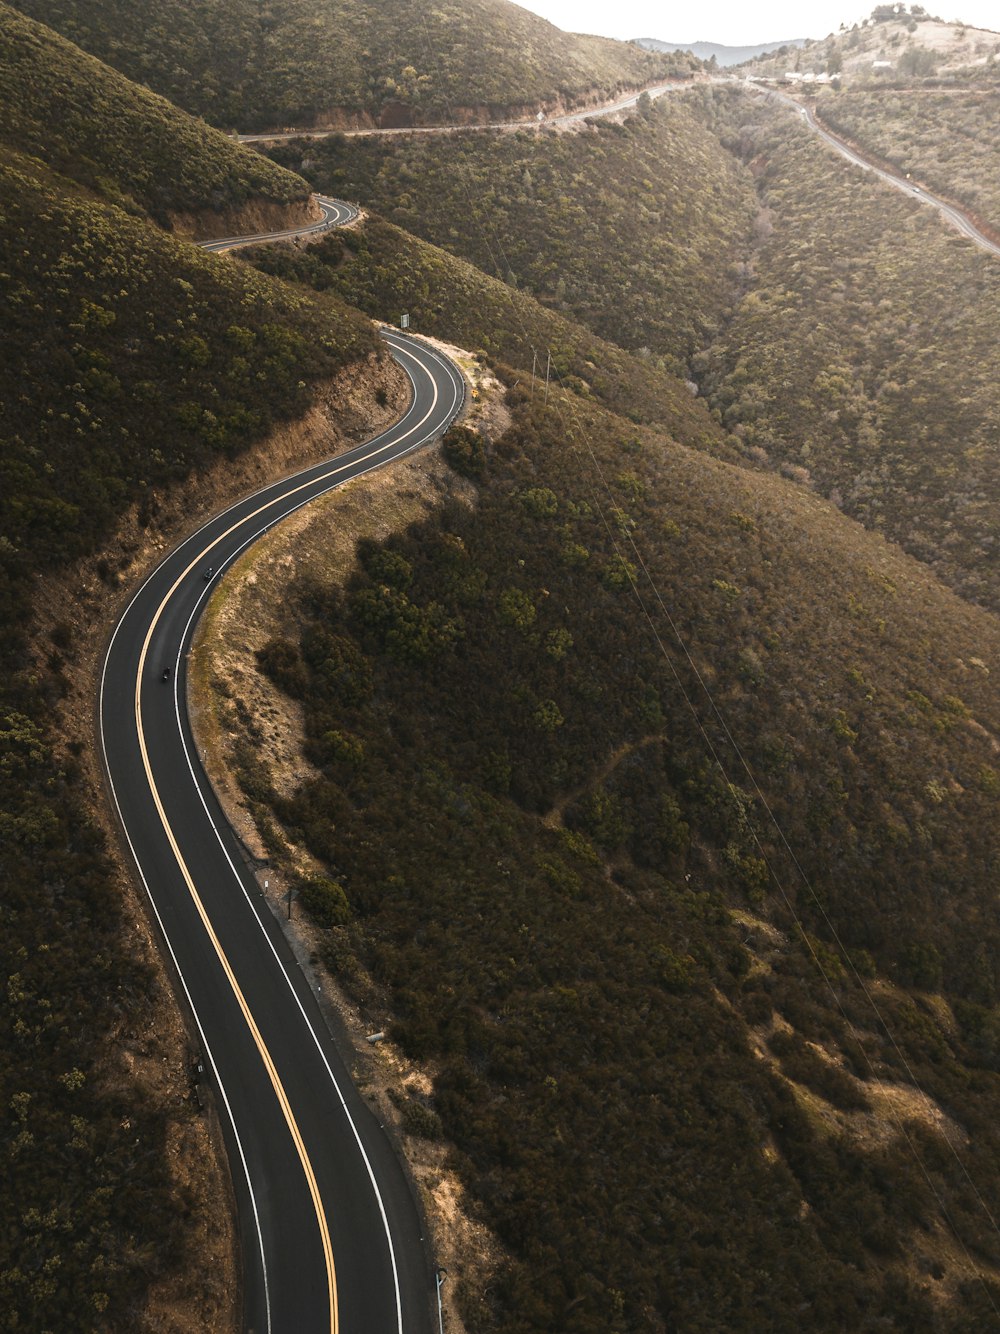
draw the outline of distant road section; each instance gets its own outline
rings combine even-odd
[[[241,237],[224,238],[200,243],[201,248],[213,252],[221,252],[250,245],[274,241],[287,240],[328,230],[334,227],[343,226],[355,220],[359,214],[358,208],[348,203],[316,195],[315,199],[324,215],[314,223],[305,226]]]
[[[473,132],[537,128],[541,126],[566,125],[616,114],[635,106],[644,92],[653,100],[669,92],[682,91],[691,87],[690,81],[657,84],[606,105],[550,117],[544,115],[526,120],[475,124],[341,130],[337,129],[317,130],[301,130],[236,136],[242,143],[271,142],[301,138],[323,138],[338,135],[349,137],[407,135],[417,134],[432,135]]]
[[[789,95],[776,90],[757,88],[755,90],[792,107],[815,133],[851,162],[907,195],[933,207],[952,225],[968,239],[991,254],[1000,257],[1000,246],[980,231],[962,211],[905,177],[878,166],[820,124],[811,109]]]

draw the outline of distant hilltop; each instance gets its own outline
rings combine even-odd
[[[632,43],[648,50],[661,53],[671,53],[681,51],[689,51],[699,59],[708,61],[714,56],[718,65],[723,67],[734,66],[769,53],[772,53],[783,47],[802,47],[807,39],[802,38],[778,41],[751,46],[729,46],[708,42],[698,42],[691,44],[668,43],[654,38],[635,38]]]

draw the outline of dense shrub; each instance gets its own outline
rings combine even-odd
[[[686,56],[657,56],[625,43],[567,34],[522,9],[497,0],[466,0],[429,7],[400,0],[273,0],[264,13],[253,0],[162,0],[153,16],[125,0],[18,0],[17,9],[52,27],[137,82],[144,83],[212,124],[243,129],[308,125],[339,109],[400,121],[451,120],[452,108],[484,109],[493,118],[511,108],[596,93],[610,95],[622,87],[648,83],[668,71],[688,76],[696,63]]]
[[[995,313],[1000,297],[1000,268],[995,259],[946,227],[936,213],[821,148],[794,115],[720,92],[705,98],[705,115],[754,166],[761,208],[753,282],[721,336],[695,360],[699,378],[722,422],[738,436],[749,461],[769,462],[830,497],[849,514],[906,548],[962,593],[991,607],[1000,607],[1000,550],[996,538],[1000,517],[995,428],[1000,412],[1000,347],[995,336]]]
[[[952,87],[946,91],[885,89],[853,90],[822,103],[819,109],[825,122],[868,151],[945,196],[969,208],[995,230],[1000,230],[1000,158],[996,130],[1000,114],[1000,92],[996,88],[962,89]]]
[[[7,1003],[0,1009],[0,1103],[6,1118],[0,1236],[0,1327],[6,1330],[134,1330],[152,1285],[173,1282],[184,1252],[183,1216],[171,1167],[188,1101],[146,1091],[135,1078],[133,1058],[143,1052],[153,1007],[173,1005],[136,961],[120,896],[76,753],[59,732],[70,686],[63,668],[89,651],[75,632],[72,602],[49,642],[36,618],[36,578],[64,573],[105,544],[132,504],[142,525],[154,522],[163,491],[201,467],[252,448],[275,422],[299,415],[331,374],[376,351],[366,319],[164,236],[119,208],[95,203],[35,161],[0,148],[0,283],[4,338],[0,369],[0,777],[0,875],[4,884],[0,961]],[[98,562],[98,599],[134,556],[134,548]],[[73,142],[64,125],[53,139]],[[4,40],[13,26],[0,14]]]
[[[5,144],[40,159],[107,200],[133,211],[144,210],[162,223],[170,212],[235,209],[252,199],[284,204],[308,198],[306,183],[253,152],[243,148],[91,58],[47,28],[0,3],[0,110]]]
[[[332,139],[275,146],[271,154],[285,166],[303,173],[320,189],[363,202],[399,226],[459,256],[608,339],[678,373],[724,317],[734,297],[755,208],[749,180],[677,95],[656,102],[647,116],[633,115],[622,124],[595,121],[581,133],[534,132]],[[406,310],[442,299],[433,287],[425,294],[415,286]],[[512,309],[500,323],[510,325],[518,318]]]
[[[998,927],[990,895],[999,834],[978,779],[1000,716],[988,676],[967,669],[970,656],[1000,657],[997,625],[807,492],[636,431],[623,472],[620,420],[555,390],[548,406],[512,395],[514,426],[484,463],[476,511],[450,505],[383,545],[364,543],[346,595],[304,590],[305,645],[327,636],[353,644],[373,687],[363,699],[313,672],[305,708],[320,775],[273,805],[278,817],[338,872],[348,907],[326,951],[332,966],[382,998],[406,1052],[435,1070],[434,1109],[476,1203],[511,1255],[468,1327],[504,1331],[754,1328],[766,1306],[769,1329],[956,1329],[979,1316],[984,1291],[956,1289],[946,1314],[887,1260],[915,1252],[945,1273],[928,1238],[945,1225],[990,1266],[1000,1257],[984,1201],[1000,1194],[995,1071]],[[881,1119],[882,1139],[868,1135],[883,1084],[917,1084],[971,1134],[958,1165],[936,1131]],[[377,604],[399,615],[400,599],[464,626],[446,651],[406,659],[365,609]],[[642,606],[603,578],[621,532],[631,533],[655,589]],[[329,728],[364,743],[362,768],[321,752]],[[439,1133],[424,1104],[398,1095],[411,1133]],[[568,539],[593,555],[583,564],[562,558]],[[939,800],[928,793],[928,776],[948,774]],[[943,991],[932,1005],[901,984]],[[782,832],[771,824],[754,788],[763,791]],[[865,987],[878,981],[878,1018]],[[621,511],[607,526],[597,504]]]

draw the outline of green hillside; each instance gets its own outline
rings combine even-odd
[[[0,815],[0,872],[4,884],[0,963],[8,1002],[0,1013],[0,1103],[6,1110],[0,1244],[0,1327],[6,1330],[133,1330],[150,1287],[176,1273],[189,1242],[175,1175],[178,1149],[193,1115],[186,1091],[168,1093],[136,1072],[148,1049],[142,1034],[172,1006],[137,956],[133,921],[124,921],[120,888],[93,811],[81,734],[92,705],[80,688],[97,648],[81,630],[89,614],[101,635],[116,587],[179,482],[218,460],[234,460],[260,442],[275,423],[299,418],[334,373],[375,353],[372,325],[331,297],[314,298],[170,238],[118,208],[84,198],[77,186],[4,149],[0,154],[0,289],[4,334],[0,373]],[[39,602],[42,575],[67,580],[56,614]],[[130,506],[138,522],[131,547],[107,547]],[[77,564],[105,549],[97,567]]]
[[[208,1260],[191,1261],[210,1211],[187,1176],[196,1110],[182,1074],[144,1076],[150,1033],[171,1019],[138,944],[95,809],[88,685],[115,599],[193,511],[208,508],[212,477],[251,467],[277,428],[295,429],[337,376],[381,404],[389,380],[370,315],[462,344],[504,388],[478,401],[421,488],[392,494],[392,473],[355,487],[379,540],[349,542],[346,498],[324,509],[351,566],[285,584],[226,647],[277,715],[302,720],[295,764],[281,768],[242,695],[213,693],[235,774],[279,875],[318,932],[312,952],[367,1016],[378,1016],[418,1077],[389,1090],[409,1145],[435,1143],[439,1168],[496,1243],[482,1281],[450,1268],[466,1334],[645,1334],[664,1330],[963,1334],[1000,1325],[1000,267],[821,147],[786,110],[708,87],[578,130],[282,144],[275,158],[374,212],[313,244],[211,257],[151,224],[304,204],[303,182],[127,81],[126,75],[225,126],[489,116],[641,83],[664,67],[623,45],[568,36],[503,0],[169,0],[152,12],[111,0],[0,4],[0,1104],[8,1111],[0,1226],[0,1330],[147,1331],[229,1327],[239,1294],[213,1287]],[[949,153],[915,130],[900,151],[955,187],[989,175],[989,143]],[[802,53],[803,62],[889,41],[905,53],[931,30],[870,24]],[[213,1300],[195,1315],[148,1303],[180,1283]],[[886,155],[907,114],[871,126]],[[966,121],[943,105],[939,132],[957,144]],[[860,134],[869,93],[844,91]]]
[[[258,740],[242,779],[261,817],[277,867],[292,875],[306,851],[324,866],[299,882],[301,902],[323,928],[326,963],[371,1014],[388,1013],[403,1051],[434,1073],[432,1088],[396,1092],[413,1133],[446,1136],[477,1211],[502,1239],[509,1257],[483,1290],[463,1292],[466,1329],[510,1332],[746,1328],[785,1330],[956,1330],[977,1326],[999,1298],[1000,1246],[984,1206],[998,1199],[995,1038],[1000,930],[992,905],[999,708],[991,676],[1000,647],[996,622],[943,590],[923,568],[797,486],[711,459],[560,392],[548,404],[508,374],[512,426],[489,448],[456,430],[444,450],[480,487],[475,507],[443,501],[427,521],[360,549],[353,578],[289,590],[302,632],[270,641],[259,667],[304,705],[311,778],[279,797]]]
[[[256,207],[296,205],[302,214],[310,193],[302,180],[243,148],[111,70],[47,28],[0,3],[0,118],[3,144],[48,163],[57,172],[132,212],[143,211],[165,226],[180,214],[211,214],[230,219],[251,202]]]
[[[893,5],[878,5],[868,19],[781,57],[753,62],[745,68],[756,76],[783,79],[789,74],[806,81],[787,85],[816,99],[819,118],[865,150],[977,214],[987,226],[1000,227],[1000,195],[996,133],[1000,74],[1000,32],[975,28],[957,20],[944,22],[917,5],[900,14]]]
[[[462,1293],[468,1330],[988,1329],[1000,1300],[992,1107],[997,1094],[998,925],[990,894],[996,857],[997,621],[938,584],[928,564],[973,597],[991,598],[991,450],[996,376],[991,265],[900,196],[885,195],[824,152],[785,115],[721,94],[687,108],[585,135],[290,145],[279,156],[430,238],[517,283],[506,292],[379,220],[303,255],[258,260],[389,315],[409,309],[420,327],[507,359],[513,426],[492,444],[456,431],[444,452],[480,489],[475,510],[445,501],[426,523],[360,548],[353,578],[292,591],[301,633],[273,640],[259,667],[305,707],[312,777],[289,796],[256,761],[242,778],[288,874],[317,856],[325,871],[300,880],[301,899],[325,932],[327,965],[371,1011],[392,1016],[403,1051],[435,1074],[432,1089],[397,1089],[405,1125],[453,1144],[461,1177],[509,1256],[487,1286]],[[612,363],[596,343],[560,367],[574,393],[544,408],[529,389],[530,344],[566,340],[523,289],[596,326],[683,369],[689,350],[711,403],[752,467],[786,468],[795,485],[684,449],[699,404],[677,391],[622,421],[635,361]],[[647,191],[672,212],[671,247],[650,258],[622,215]],[[803,482],[910,547],[927,566],[857,526]],[[704,245],[700,287],[684,280],[687,238]],[[654,326],[643,299],[655,283],[671,319]],[[670,126],[672,152],[653,164],[659,123]]]
[[[760,208],[750,287],[719,339],[694,361],[698,377],[725,425],[740,437],[748,460],[779,466],[833,498],[849,513],[928,563],[947,583],[988,607],[1000,607],[996,432],[1000,414],[1000,352],[995,334],[1000,272],[997,261],[946,226],[934,211],[882,185],[818,144],[792,113],[721,91],[705,98],[706,113],[738,154],[753,165]]]
[[[646,350],[683,375],[689,356],[707,341],[733,301],[755,211],[752,181],[674,94],[619,124],[600,122],[576,133],[557,132],[333,139],[274,147],[274,159],[303,173],[319,187],[365,203],[404,228],[525,289],[541,301],[623,347]]]
[[[371,324],[331,298],[308,300],[245,268],[161,237],[119,210],[58,197],[27,161],[8,158],[0,168],[5,226],[2,233],[7,345],[0,376],[0,392],[6,403],[0,508],[3,531],[11,547],[36,566],[77,558],[101,543],[114,517],[146,487],[170,484],[213,459],[242,451],[277,421],[302,415],[317,382],[376,350]],[[59,322],[39,297],[42,291],[60,310]],[[51,457],[60,458],[60,469],[48,467]]]
[[[843,92],[835,98],[823,99],[819,109],[824,122],[866,150],[971,211],[987,226],[1000,233],[1000,149],[996,131],[1000,121],[1000,89],[895,89]]]
[[[448,120],[456,108],[493,115],[514,107],[550,104],[646,83],[669,71],[689,73],[693,63],[684,56],[657,57],[622,43],[567,34],[506,0],[477,0],[433,6],[398,0],[279,0],[263,8],[251,0],[164,0],[153,14],[119,0],[21,0],[16,8],[50,26],[126,74],[214,124],[244,130],[289,125],[305,127],[340,114],[390,119],[395,123]]]
[[[240,257],[266,272],[303,283],[319,291],[331,291],[374,318],[396,320],[405,310],[413,330],[486,353],[522,370],[528,384],[533,367],[537,383],[544,383],[547,359],[551,356],[551,376],[586,399],[591,397],[633,422],[665,424],[681,441],[731,456],[739,455],[734,443],[685,385],[649,359],[635,357],[544,306],[526,294],[377,217],[369,216],[361,227],[342,233],[331,233],[304,250],[282,245],[256,247],[240,252]]]

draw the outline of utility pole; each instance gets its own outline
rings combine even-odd
[[[536,371],[537,353],[533,347],[533,355],[531,379],[531,393],[532,401],[534,392]]]
[[[550,362],[551,359],[550,350],[547,348],[546,377],[545,382],[544,405],[548,406],[547,403],[549,384]]]
[[[441,1296],[441,1291],[447,1272],[443,1267],[439,1267],[436,1271],[435,1275],[439,1323],[439,1334],[444,1334],[443,1311]]]

